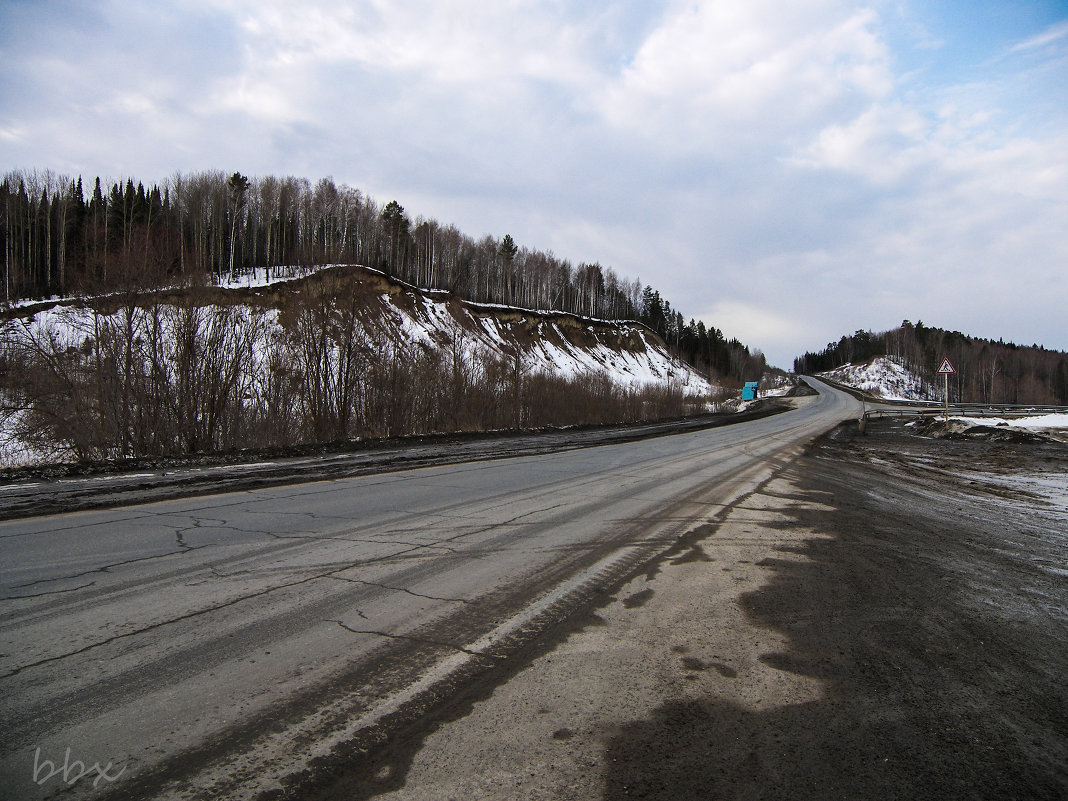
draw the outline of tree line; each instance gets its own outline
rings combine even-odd
[[[574,265],[549,253],[518,246],[510,235],[475,239],[433,219],[412,218],[396,200],[382,206],[358,190],[324,178],[315,183],[293,176],[252,178],[215,171],[177,174],[162,185],[147,186],[132,179],[107,185],[97,178],[90,190],[81,181],[47,172],[13,171],[0,182],[0,205],[5,301],[112,288],[124,275],[121,265],[132,260],[140,270],[143,287],[196,274],[237,277],[254,268],[289,269],[336,263],[363,263],[421,287],[448,290],[468,300],[567,312],[610,319],[637,318],[641,282],[623,280],[612,270],[595,263]]]
[[[134,285],[143,288],[223,277],[235,278],[257,268],[288,275],[326,264],[344,263],[369,265],[421,288],[446,290],[471,301],[568,312],[592,318],[641,320],[664,338],[684,358],[718,376],[747,380],[758,377],[764,359],[715,329],[690,321],[689,326],[653,289],[597,263],[573,264],[548,252],[520,247],[511,236],[472,238],[451,225],[418,216],[413,219],[395,199],[383,205],[356,189],[323,177],[313,185],[307,178],[269,176],[254,178],[214,170],[175,175],[161,184],[145,185],[130,178],[108,184],[97,177],[89,188],[78,178],[57,175],[49,171],[11,171],[0,182],[0,247],[3,261],[3,301],[119,291]]]
[[[769,369],[762,351],[753,351],[735,338],[728,340],[718,328],[705,326],[704,322],[691,320],[685,324],[683,315],[672,308],[670,303],[662,298],[658,292],[647,285],[642,294],[638,319],[654,331],[684,360],[696,369],[713,378],[732,379],[736,382],[758,381]]]
[[[957,372],[949,376],[950,399],[958,402],[1068,405],[1068,353],[1046,349],[1036,344],[1026,346],[974,337],[906,320],[899,327],[882,333],[859,331],[829,344],[822,351],[806,353],[794,360],[794,371],[800,374],[824,372],[846,364],[868,360],[877,356],[894,356],[923,381],[940,386],[937,370],[943,359],[948,358]]]

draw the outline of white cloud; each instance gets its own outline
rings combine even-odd
[[[739,336],[749,343],[778,343],[784,340],[792,342],[805,327],[802,320],[794,319],[789,310],[777,309],[770,309],[764,305],[735,300],[724,299],[714,303],[701,317],[722,330],[730,332],[729,336]]]
[[[410,2],[316,2],[303,4],[297,14],[289,0],[258,0],[254,2],[224,2],[219,4],[235,14],[251,40],[246,50],[250,61],[290,67],[306,64],[341,63],[359,65],[373,73],[411,72],[434,81],[455,84],[494,83],[519,77],[568,83],[580,82],[589,70],[585,49],[595,41],[596,29],[582,24],[584,18],[571,19],[557,3],[515,1],[484,4],[453,0]],[[593,18],[602,21],[609,18],[600,15]]]
[[[313,118],[315,114],[314,109],[307,107],[301,101],[302,96],[292,84],[293,73],[283,74],[255,67],[239,75],[220,80],[208,98],[208,111],[233,112],[264,122],[283,125]]]
[[[802,166],[838,170],[855,174],[877,184],[888,185],[904,179],[933,159],[931,143],[932,125],[916,109],[897,103],[874,105],[849,122],[832,124],[820,131],[813,143],[801,152],[794,162]]]
[[[893,86],[884,46],[872,29],[878,20],[871,11],[851,9],[844,4],[816,1],[784,4],[768,0],[738,4],[708,2],[676,5],[607,90],[599,107],[607,120],[618,128],[638,130],[662,143],[663,147],[702,150],[745,143],[778,141],[811,124],[836,107],[885,96]]]
[[[25,140],[25,132],[20,128],[13,126],[2,125],[0,128],[0,141],[8,143],[16,143]]]
[[[1064,135],[1048,139],[1015,139],[981,147],[973,144],[945,150],[941,142],[919,144],[918,168],[910,180],[893,186],[872,185],[872,172],[866,169],[851,189],[863,213],[851,219],[827,220],[839,225],[839,240],[829,247],[808,252],[794,251],[749,262],[750,288],[743,282],[731,296],[773,308],[788,309],[787,316],[820,332],[804,347],[815,348],[857,328],[886,329],[905,319],[918,319],[979,335],[1033,342],[1064,348],[1063,310],[1068,307],[1068,285],[1063,279],[1063,265],[1068,263],[1068,242],[1054,234],[1068,223],[1068,139]],[[780,362],[786,361],[790,339],[769,331],[765,349]],[[812,176],[814,191],[818,191],[818,173]]]
[[[34,4],[22,5],[18,38],[0,31],[9,77],[0,87],[0,157],[10,165],[159,180],[175,172],[214,168],[260,174],[326,175],[478,235],[512,233],[521,245],[550,249],[574,262],[594,260],[653,285],[687,317],[698,316],[788,366],[794,354],[857,328],[895,325],[904,317],[961,326],[970,316],[991,327],[979,332],[1030,339],[1008,329],[1063,317],[1068,218],[1068,132],[1061,77],[1068,22],[998,37],[959,61],[978,22],[954,30],[913,0],[752,0],[746,3],[691,0],[583,4],[544,0],[511,0],[489,4],[458,0],[182,0],[159,13],[155,3],[127,0],[92,5],[75,24]],[[1047,344],[1068,348],[1062,323],[1050,323]]]
[[[1063,21],[1051,25],[1041,33],[1016,44],[1010,48],[1009,53],[1017,53],[1039,49],[1051,44],[1060,42],[1068,38],[1068,21]]]

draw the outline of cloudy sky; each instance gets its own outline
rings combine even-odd
[[[156,182],[180,172],[215,169],[252,175],[332,176],[384,202],[395,198],[411,213],[454,224],[472,236],[512,234],[518,243],[579,262],[594,260],[658,288],[686,318],[702,318],[789,368],[795,355],[858,329],[886,330],[907,319],[989,337],[1068,350],[1068,4],[1063,0],[657,0],[621,2],[546,0],[388,0],[301,2],[294,0],[0,0],[0,171],[17,168]]]

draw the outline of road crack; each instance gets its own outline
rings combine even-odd
[[[151,560],[175,556],[208,546],[193,546],[185,545],[182,549],[175,551],[113,563],[74,574],[41,579],[13,586],[13,589],[20,589],[42,584],[74,579],[98,573],[109,573],[112,569]]]
[[[427,638],[398,634],[377,630],[368,630],[356,629],[337,619],[324,619],[323,622],[334,623],[350,633],[377,636],[385,638],[443,647],[475,657],[495,662],[502,661],[506,658],[471,650],[448,642]]]
[[[412,547],[405,551],[343,566],[297,580],[269,587],[220,603],[131,631],[115,635],[72,651],[45,658],[19,667],[0,675],[0,680],[12,677],[26,670],[82,654],[99,647],[105,646],[117,641],[153,631],[160,628],[224,609],[248,600],[264,596],[279,590],[288,589],[322,579],[337,578],[336,574],[367,564],[383,563],[431,546],[421,545]],[[107,572],[108,568],[127,563],[123,562],[64,578],[74,578],[78,576],[99,572]],[[27,586],[48,581],[62,580],[58,578],[42,580],[18,587]],[[159,558],[159,556],[152,556],[129,561],[136,562]],[[215,575],[222,575],[213,567],[209,567]],[[454,648],[458,648],[447,643],[439,643]],[[161,556],[174,556],[173,552]],[[477,656],[481,654],[467,652]]]
[[[470,599],[435,596],[419,593],[404,587],[398,587],[370,581],[339,576],[334,575],[329,577],[337,580],[405,593],[414,597],[431,600],[466,604],[473,603]]]
[[[86,584],[78,585],[80,586],[65,589],[55,590],[18,596],[7,596],[0,599],[0,601],[7,601],[37,598],[46,596],[72,592],[94,586],[97,582],[93,581]],[[31,586],[29,585],[20,585],[23,586]]]

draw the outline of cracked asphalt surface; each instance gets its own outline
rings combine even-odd
[[[678,545],[679,537],[748,491],[816,435],[857,412],[858,403],[836,390],[821,387],[819,397],[798,399],[794,411],[734,426],[614,444],[489,461],[479,461],[0,522],[0,682],[2,721],[0,797],[207,798],[297,797],[344,775],[353,755],[379,745],[472,682],[508,667],[544,633],[657,555]],[[72,783],[34,768],[65,761],[110,767],[122,777],[93,784],[94,773]]]

